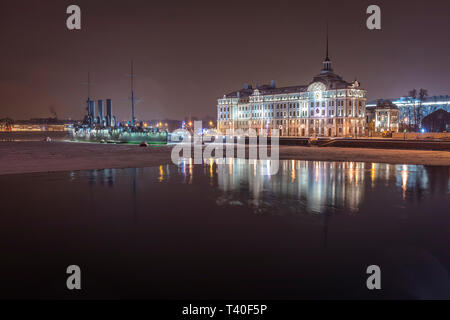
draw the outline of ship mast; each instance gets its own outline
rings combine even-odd
[[[90,101],[90,84],[91,86],[90,77],[90,73],[88,70],[88,84],[87,82],[88,86],[88,101]]]
[[[132,115],[131,126],[134,127],[135,125],[135,106],[134,87],[134,74],[133,61],[131,61],[131,99]]]
[[[91,84],[90,79],[90,73],[88,70],[88,83],[87,81],[88,90],[87,107],[87,111],[89,116],[90,110],[90,88]]]

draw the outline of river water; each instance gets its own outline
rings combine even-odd
[[[0,176],[2,203],[0,231],[0,298],[80,298],[220,299],[286,299],[337,298],[341,299],[450,298],[450,209],[450,168],[353,162],[280,161],[278,174],[269,175],[271,162],[233,159],[225,163],[210,160],[201,165],[194,165],[188,159],[178,164],[148,168],[114,169]],[[74,264],[80,266],[82,273],[82,290],[77,292],[66,290],[66,267]],[[368,290],[366,268],[375,264],[381,269],[381,290]]]

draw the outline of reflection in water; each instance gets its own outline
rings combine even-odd
[[[211,179],[217,175],[217,188],[223,192],[217,204],[239,204],[246,203],[259,212],[282,207],[287,212],[304,212],[323,213],[328,210],[343,209],[351,213],[356,213],[359,209],[367,189],[388,187],[393,181],[401,192],[401,198],[405,201],[409,193],[420,197],[423,191],[430,188],[428,176],[426,167],[415,165],[400,165],[354,162],[334,162],[291,160],[280,160],[278,174],[270,175],[271,160],[219,159],[208,159],[205,163],[205,170]],[[178,171],[192,184],[193,178],[192,159],[181,160]],[[446,184],[449,175],[442,177]],[[185,171],[188,164],[189,172]]]
[[[421,198],[424,192],[450,192],[449,169],[441,168],[437,172],[430,167],[415,165],[401,165],[354,162],[334,162],[291,160],[280,160],[278,173],[270,176],[272,160],[212,159],[204,160],[203,166],[194,166],[192,159],[182,159],[178,165],[177,176],[180,176],[184,184],[194,184],[194,175],[207,177],[210,187],[215,187],[220,193],[217,200],[217,205],[247,205],[259,213],[267,211],[284,214],[301,212],[322,213],[343,209],[349,213],[357,213],[370,189],[396,187],[401,200]],[[106,169],[88,171],[88,183],[92,186],[96,184],[114,186],[116,173],[121,170],[126,170],[133,179],[131,191],[135,197],[137,192],[136,175],[143,175],[145,169]],[[162,183],[168,182],[171,177],[170,171],[171,165],[160,165],[157,169],[157,180]],[[71,181],[77,173],[71,171]],[[433,179],[429,179],[429,174],[433,175]],[[196,167],[202,170],[197,172]]]
[[[268,175],[270,161],[250,161],[251,166],[247,166],[247,161],[242,159],[236,159],[228,165],[232,168],[228,170],[216,160],[218,180],[218,187],[225,192],[237,192],[248,187],[249,204],[259,209],[270,208],[282,201],[296,211],[305,209],[310,212],[324,212],[327,208],[345,207],[352,211],[356,211],[364,193],[364,185],[360,185],[364,178],[365,163],[357,163],[327,162],[305,161],[280,161],[279,172],[275,175]]]

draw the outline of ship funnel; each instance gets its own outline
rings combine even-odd
[[[112,122],[113,118],[112,109],[112,101],[111,99],[107,99],[106,102],[106,112],[108,120],[107,126],[113,126]]]
[[[103,121],[104,117],[104,101],[102,100],[98,100],[98,116],[100,120],[100,124]]]
[[[90,99],[89,104],[89,111],[88,115],[91,120],[91,122],[94,122],[95,120],[95,101],[91,101]]]

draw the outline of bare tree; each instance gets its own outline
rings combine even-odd
[[[417,123],[419,126],[421,123],[423,114],[422,113],[422,109],[425,99],[428,95],[428,90],[426,89],[421,88],[418,95],[419,103],[417,112],[418,116]]]
[[[417,95],[417,91],[415,88],[411,90],[408,93],[407,101],[409,102],[408,111],[408,127],[409,131],[411,131],[412,125],[412,119],[414,119],[414,124],[417,124],[416,119],[416,112],[415,107]],[[412,109],[412,113],[411,111]]]

